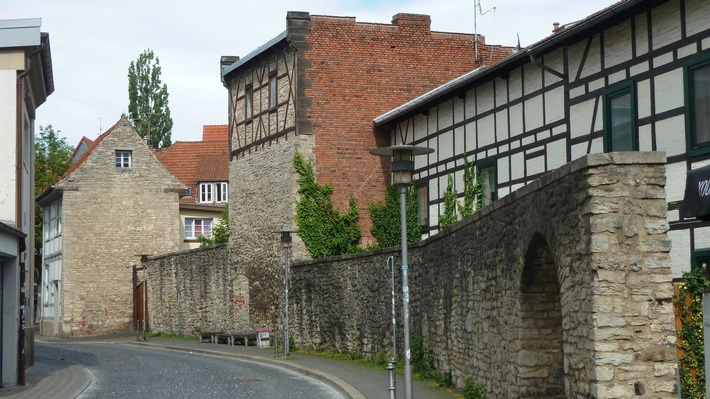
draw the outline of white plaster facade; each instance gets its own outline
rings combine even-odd
[[[24,384],[25,369],[32,361],[32,348],[34,340],[32,325],[34,305],[33,291],[34,261],[34,149],[35,111],[54,90],[49,42],[49,35],[40,31],[41,19],[20,19],[16,20],[0,20],[0,139],[3,144],[0,148],[0,364],[0,385],[5,386]],[[24,356],[17,355],[24,348]]]
[[[457,192],[462,198],[464,157],[480,166],[491,165],[494,173],[495,197],[500,198],[564,164],[588,154],[609,151],[610,130],[604,126],[611,112],[607,102],[619,87],[631,94],[634,151],[664,151],[668,158],[666,169],[669,235],[672,239],[673,276],[677,278],[690,269],[698,254],[710,248],[710,224],[684,216],[682,205],[687,170],[710,164],[710,155],[704,148],[693,148],[689,142],[687,125],[690,114],[687,79],[691,67],[704,63],[710,56],[710,3],[702,0],[673,0],[664,3],[624,1],[517,53],[496,65],[472,72],[375,119],[378,131],[391,134],[392,144],[406,143],[434,148],[436,153],[416,158],[416,177],[422,190],[428,190],[428,220],[426,237],[438,231],[438,215],[444,212],[443,197],[449,173],[453,175]]]

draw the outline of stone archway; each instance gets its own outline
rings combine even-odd
[[[521,398],[550,399],[565,398],[562,326],[560,291],[556,268],[548,242],[539,234],[535,234],[526,251],[521,278],[520,295],[520,310],[521,326],[519,335],[518,376]]]

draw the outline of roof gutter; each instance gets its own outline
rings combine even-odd
[[[648,1],[649,0],[626,0],[625,2],[612,6],[607,10],[577,24],[562,32],[529,47],[525,50],[517,53],[488,68],[479,71],[475,70],[451,81],[417,98],[373,119],[375,127],[380,127],[403,117],[413,112],[424,104],[446,97],[471,85],[477,81],[483,80],[519,63],[531,62],[540,65],[536,60],[536,56],[542,54],[604,21]],[[661,3],[668,0],[661,0],[656,3]]]

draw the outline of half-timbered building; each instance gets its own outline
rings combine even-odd
[[[396,14],[390,24],[361,23],[350,17],[317,16],[304,12],[288,12],[287,29],[253,52],[241,58],[224,56],[221,61],[223,82],[229,93],[230,153],[230,209],[234,260],[245,263],[247,276],[265,295],[251,295],[252,309],[270,310],[278,300],[273,268],[281,258],[276,252],[277,235],[272,232],[285,227],[292,228],[297,191],[296,174],[293,165],[294,152],[298,151],[313,164],[318,182],[333,185],[333,204],[340,210],[347,209],[350,197],[356,199],[361,211],[360,223],[365,242],[369,241],[369,218],[366,210],[370,201],[382,199],[386,186],[387,164],[368,156],[368,150],[379,145],[372,133],[372,119],[380,113],[429,90],[480,65],[491,64],[511,54],[512,48],[486,45],[483,37],[478,36],[478,53],[474,48],[474,35],[468,34],[432,32],[428,15]],[[294,257],[308,256],[297,237],[294,243]]]
[[[374,119],[379,134],[390,137],[392,143],[405,143],[432,147],[436,152],[416,159],[416,175],[420,192],[420,221],[431,235],[439,230],[438,216],[443,212],[443,197],[449,174],[453,175],[456,189],[462,197],[464,160],[475,162],[483,178],[484,204],[508,194],[551,170],[589,153],[619,151],[664,151],[667,156],[666,194],[672,246],[673,274],[677,277],[710,254],[710,224],[685,216],[682,205],[687,171],[708,164],[710,158],[710,3],[702,0],[641,1],[627,0],[618,2],[576,23],[557,29],[552,35],[492,66],[478,69],[457,78]],[[665,214],[666,209],[648,209]]]

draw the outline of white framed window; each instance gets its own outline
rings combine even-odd
[[[206,219],[198,218],[185,218],[185,227],[184,236],[187,240],[191,239],[195,239],[200,236],[211,237],[212,235],[212,230],[213,220],[205,218]]]
[[[47,241],[61,235],[62,231],[62,203],[61,200],[53,203],[44,209],[43,232],[43,239]]]
[[[228,190],[227,192],[228,183],[224,182],[218,182],[220,183],[215,183],[216,191],[216,202],[221,203],[226,203],[228,200]]]
[[[203,203],[210,203],[214,202],[214,198],[213,194],[214,184],[212,183],[200,183],[200,202]]]
[[[130,168],[131,166],[131,151],[121,150],[116,150],[115,153],[115,166],[118,168]]]
[[[200,193],[199,200],[200,203],[226,203],[228,200],[228,182],[207,182],[205,183],[199,183],[199,189]]]

